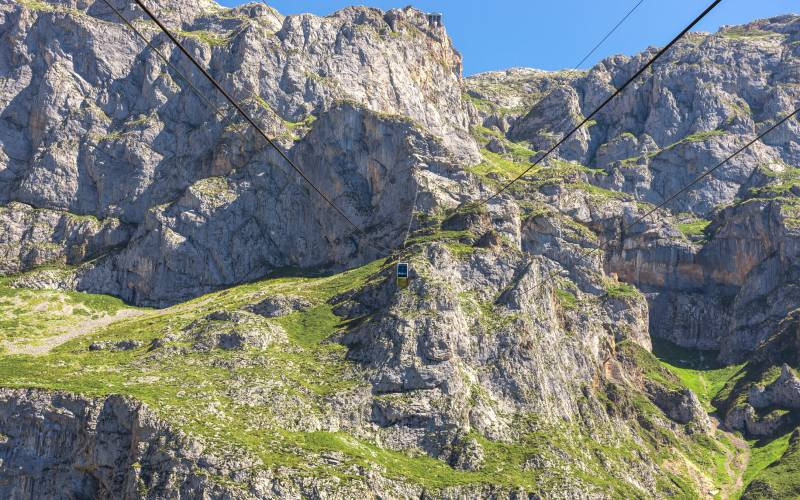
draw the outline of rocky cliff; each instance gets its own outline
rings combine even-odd
[[[114,3],[220,110],[210,109],[101,2],[23,2],[0,4],[0,281],[0,338],[4,351],[0,356],[0,491],[13,499],[59,495],[108,498],[421,497],[582,498],[734,496],[758,475],[746,494],[789,490],[758,470],[745,475],[747,445],[729,430],[783,444],[787,463],[794,457],[787,434],[798,422],[797,338],[800,168],[800,123],[793,119],[649,219],[622,230],[704,170],[715,165],[800,102],[800,17],[790,15],[686,37],[640,80],[504,195],[484,206],[472,203],[524,170],[654,53],[608,58],[587,72],[516,69],[461,78],[461,59],[442,26],[418,10],[351,7],[325,17],[283,15],[260,3],[226,9],[206,1],[170,1],[151,4],[189,49],[305,172],[368,236],[358,235],[261,140],[136,7]],[[392,275],[396,261],[411,263],[410,284],[401,288]]]
[[[797,173],[799,124],[793,119],[785,127],[750,147],[667,207],[677,217],[670,225],[651,219],[628,235],[605,233],[605,241],[622,240],[608,255],[608,269],[652,295],[652,334],[688,346],[720,350],[729,361],[751,351],[788,312],[797,307],[795,258]],[[599,169],[588,181],[597,186],[628,194],[636,201],[657,204],[727,157],[768,126],[795,109],[798,102],[798,25],[796,16],[786,16],[739,27],[727,27],[712,35],[692,33],[653,66],[653,70],[597,115],[597,119],[559,148],[560,157]],[[618,56],[604,61],[582,76],[567,71],[545,80],[557,87],[549,92],[540,73],[512,70],[503,75],[491,73],[468,78],[467,86],[479,112],[474,121],[490,127],[501,121],[509,138],[528,141],[534,150],[545,149],[584,117],[652,55],[652,51],[632,57]],[[530,108],[514,108],[521,95],[534,96],[541,96]],[[689,239],[680,236],[681,225]]]
[[[376,254],[294,174],[277,154],[204,81],[194,83],[225,112],[225,120],[210,109],[102,3],[25,4],[3,5],[2,106],[3,169],[0,178],[0,203],[12,202],[98,219],[97,230],[110,218],[127,230],[127,239],[108,241],[91,233],[77,242],[44,232],[24,236],[23,254],[5,264],[11,270],[64,261],[73,265],[111,253],[80,276],[78,288],[115,294],[138,304],[162,305],[262,276],[277,268],[349,266],[370,261]],[[461,61],[442,28],[431,26],[420,11],[348,8],[326,18],[304,15],[285,18],[267,6],[254,4],[227,11],[209,2],[158,6],[181,14],[167,19],[189,47],[231,93],[359,226],[369,229],[375,241],[389,247],[401,242],[421,170],[445,176],[460,162],[475,162],[479,154],[468,132],[467,106],[461,99]],[[197,81],[197,76],[138,10],[127,8],[123,13],[138,24],[179,67]],[[74,248],[90,238],[104,241],[83,251]],[[50,243],[61,248],[40,249]]]

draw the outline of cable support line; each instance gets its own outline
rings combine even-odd
[[[288,156],[241,107],[209,72],[202,66],[164,25],[152,11],[146,6],[142,0],[135,0],[137,4],[156,24],[161,30],[228,101],[262,137],[292,168],[306,183],[351,226],[355,229],[358,234],[362,235],[369,246],[388,253],[393,252],[389,248],[372,241],[367,233],[348,216],[318,187],[311,180]]]
[[[102,0],[138,37],[144,41],[146,45],[176,73],[183,79],[199,98],[223,120],[226,120],[224,113],[206,97],[201,93],[199,89],[195,87],[186,75],[185,75],[173,64],[152,44],[150,40],[143,35],[124,15],[107,0]]]
[[[419,192],[419,185],[417,184],[415,188],[415,193],[411,208],[411,212],[410,214],[409,221],[404,239],[401,248],[404,249],[406,248],[415,213],[417,200]]]
[[[699,175],[685,186],[668,197],[663,201],[643,215],[637,218],[632,222],[622,227],[621,232],[621,243],[625,238],[625,234],[632,228],[643,221],[651,215],[663,208],[679,196],[704,179],[735,157],[763,138],[765,136],[800,113],[800,106],[793,111],[759,134],[751,140],[711,168]],[[573,267],[576,267],[583,261],[599,250],[604,250],[610,241],[605,244],[600,244],[586,252],[573,262]],[[552,278],[557,274],[553,271],[546,279]],[[542,279],[540,284],[547,280]],[[527,289],[523,291],[528,291],[531,289]]]
[[[573,69],[575,70],[579,69],[582,64],[620,27],[625,21],[645,0],[639,0],[625,15],[594,47],[589,51]]]
[[[667,199],[627,226],[622,229],[626,231],[646,218],[653,213],[666,205],[693,186],[705,178],[731,159],[739,154],[769,133],[793,117],[800,113],[800,108],[797,108],[791,113],[780,120],[743,146],[724,160],[715,166],[694,179],[682,189],[673,194]]]
[[[190,79],[173,64],[169,60],[166,56],[157,49],[148,38],[143,35],[127,18],[107,0],[102,1],[155,53],[190,87],[199,98],[223,120],[222,125],[226,125],[233,120],[236,115],[235,113],[226,117],[222,110],[218,106],[214,104],[192,83]]]
[[[505,184],[500,189],[490,196],[477,202],[478,206],[487,203],[504,192],[516,182],[522,178],[532,169],[538,165],[549,155],[559,147],[603,109],[606,105],[623,91],[684,36],[689,31],[697,24],[715,7],[723,0],[715,0],[674,38],[666,45],[662,48],[644,65],[620,87],[608,97],[576,126],[559,140],[534,162],[520,174]]]

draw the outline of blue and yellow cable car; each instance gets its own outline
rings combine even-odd
[[[409,274],[409,264],[406,262],[398,262],[396,272],[396,276],[397,284],[398,288],[405,288],[408,286]]]

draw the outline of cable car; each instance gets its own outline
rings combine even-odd
[[[408,286],[409,274],[409,264],[406,262],[398,262],[396,270],[396,276],[397,284],[398,288],[405,288]]]
[[[437,28],[442,27],[442,13],[438,12],[427,13],[427,19],[431,27]]]

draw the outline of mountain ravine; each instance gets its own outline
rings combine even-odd
[[[787,15],[685,36],[641,77],[527,176],[487,204],[476,203],[525,169],[645,63],[656,51],[606,59],[587,71],[550,72],[521,68],[462,77],[462,58],[437,20],[416,9],[345,8],[326,17],[282,14],[260,2],[225,9],[209,0],[147,1],[172,32],[303,171],[368,235],[358,234],[272,150],[133,3],[112,2],[221,111],[218,115],[99,0],[0,0],[0,497],[14,499],[496,498],[501,499],[725,498],[798,498],[800,484],[800,122],[793,118],[648,219],[625,227],[800,105],[800,15]],[[408,287],[398,286],[396,263],[410,263]]]

